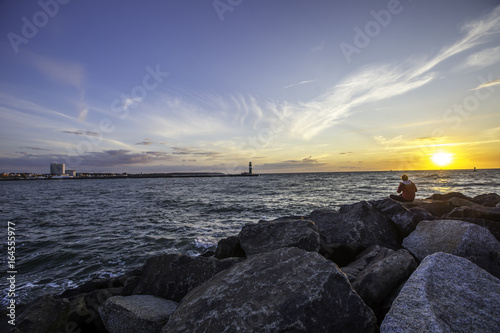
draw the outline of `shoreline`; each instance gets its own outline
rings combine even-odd
[[[36,180],[70,180],[93,179],[112,179],[145,178],[201,178],[224,177],[256,177],[261,175],[259,174],[234,174],[212,173],[152,173],[150,174],[140,174],[118,175],[109,175],[99,174],[96,176],[64,177],[66,176],[44,177],[33,178],[13,177],[6,177],[0,178],[0,181],[13,181]]]
[[[220,290],[219,296],[224,302],[214,302],[213,308],[225,326],[246,331],[257,330],[266,325],[281,325],[271,319],[277,316],[285,322],[291,318],[305,325],[333,325],[330,316],[319,316],[311,322],[302,313],[310,313],[308,299],[319,290],[330,290],[310,273],[320,270],[336,281],[335,288],[346,292],[341,299],[329,299],[334,294],[322,295],[321,303],[327,313],[333,312],[337,303],[357,309],[348,314],[346,327],[353,328],[363,324],[363,331],[382,331],[389,326],[408,329],[410,315],[399,316],[397,311],[408,310],[408,303],[403,303],[408,289],[425,282],[419,274],[422,269],[447,267],[446,277],[454,281],[463,279],[455,268],[459,267],[473,275],[478,274],[494,284],[488,291],[500,286],[500,195],[491,193],[470,198],[456,191],[444,195],[438,194],[409,203],[399,203],[389,199],[363,201],[342,206],[339,210],[316,210],[305,216],[286,216],[270,221],[262,221],[245,225],[238,234],[220,240],[215,252],[193,257],[185,255],[166,254],[150,257],[142,267],[117,277],[92,280],[58,295],[42,297],[18,308],[15,317],[19,329],[34,322],[41,327],[47,325],[61,329],[78,328],[85,332],[107,332],[122,331],[125,325],[144,325],[144,320],[156,327],[158,332],[190,331],[211,324],[204,319],[212,288]],[[171,309],[160,318],[138,318],[154,304],[154,308]],[[279,299],[286,299],[295,293],[304,294],[300,297],[287,300],[301,311],[290,311],[269,294],[280,294]],[[496,321],[473,312],[472,322],[479,320],[485,325],[498,325]],[[464,315],[460,309],[449,309],[454,319]],[[283,294],[281,288],[290,284],[295,285],[294,290]],[[431,318],[412,318],[421,325]],[[500,306],[500,297],[492,301],[493,308]],[[228,309],[232,316],[225,318],[223,309]],[[485,299],[484,295],[472,294],[472,298]],[[242,282],[225,287],[230,280]],[[324,326],[306,326],[310,329],[317,330]],[[238,327],[234,327],[234,318],[239,318]],[[454,287],[442,282],[444,289]],[[86,306],[83,311],[78,304]],[[259,311],[266,306],[266,312]]]

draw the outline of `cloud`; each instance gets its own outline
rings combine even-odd
[[[163,152],[156,151],[140,152],[134,152],[124,149],[117,150],[108,150],[101,152],[95,152],[89,153],[79,156],[73,156],[65,159],[69,162],[76,162],[78,167],[116,167],[123,166],[146,165],[157,163],[163,163],[174,159],[173,155]]]
[[[317,159],[313,159],[312,156],[309,156],[309,157],[301,159],[302,160],[290,160],[284,161],[281,163],[290,164],[321,164]],[[321,163],[324,164],[326,163]]]
[[[63,130],[65,131],[61,131],[64,133],[77,135],[92,136],[100,136],[101,134],[97,132],[81,130],[70,131],[68,130]]]
[[[50,149],[46,149],[37,147],[21,147],[23,148],[39,151],[50,151]]]
[[[484,68],[492,65],[500,61],[500,45],[499,47],[489,48],[482,50],[467,57],[463,63],[457,66],[457,70],[461,69],[476,68],[474,69]]]
[[[479,89],[488,87],[500,84],[500,78],[494,80],[487,82],[486,82],[473,89],[473,90],[477,90]]]
[[[134,145],[143,145],[147,146],[152,145],[155,143],[150,140],[152,139],[145,139],[145,141],[139,142]]]
[[[284,87],[283,88],[283,89],[287,89],[292,87],[305,84],[310,83],[316,82],[313,80],[306,80],[295,84],[288,85]]]
[[[400,144],[403,140],[403,135],[399,135],[391,139],[388,139],[383,136],[375,136],[373,137],[378,144],[380,145],[387,146],[391,146],[396,144]]]
[[[176,155],[183,155],[202,156],[209,157],[213,158],[221,156],[222,154],[218,152],[208,151],[203,151],[196,148],[198,147],[173,147],[171,148],[175,151],[171,154]]]
[[[86,76],[84,68],[80,63],[60,60],[58,60],[30,52],[23,52],[24,55],[30,64],[47,77],[59,84],[73,86],[77,90],[78,96],[78,100],[74,102],[78,110],[78,118],[81,123],[85,121],[89,111],[85,101],[85,89],[84,84]]]
[[[438,75],[431,71],[438,65],[453,56],[470,49],[489,38],[492,34],[500,32],[500,5],[485,18],[468,23],[462,27],[463,37],[454,44],[444,47],[433,57],[429,59],[410,59],[397,65],[385,64],[370,66],[346,78],[339,84],[331,88],[324,94],[310,101],[289,106],[289,110],[294,117],[290,125],[290,133],[308,140],[323,130],[330,127],[351,114],[357,108],[370,102],[374,102],[397,96],[416,89],[425,85],[436,79]]]
[[[25,53],[31,64],[46,76],[61,84],[73,86],[79,90],[79,91],[83,89],[83,84],[85,80],[85,72],[83,66],[78,63],[52,59],[35,53]]]
[[[281,172],[293,171],[310,170],[315,168],[320,169],[328,165],[328,163],[322,162],[310,156],[299,160],[288,160],[280,162],[274,163],[265,163],[261,165],[254,167],[260,170],[271,170],[275,171],[279,170]]]

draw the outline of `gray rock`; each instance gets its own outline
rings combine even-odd
[[[422,208],[418,207],[412,207],[414,208],[409,208],[409,211],[418,216],[418,218],[420,221],[427,220],[433,220],[437,219],[437,218],[426,210]]]
[[[115,296],[108,299],[99,309],[99,313],[106,328],[111,333],[120,333],[159,332],[167,322],[171,314],[177,307],[178,303],[176,302],[149,295],[134,295],[132,296]]]
[[[300,219],[284,219],[286,220],[262,221],[256,224],[248,224],[243,227],[239,234],[240,244],[247,256],[251,256],[260,253],[266,252],[285,247],[297,247],[309,251],[318,252],[320,247],[320,239],[317,227],[312,221]]]
[[[467,200],[471,200],[472,199],[459,192],[449,192],[451,193],[443,194],[434,194],[427,198],[427,199],[444,201],[448,200],[452,198],[458,198]]]
[[[448,213],[453,209],[456,207],[453,204],[448,201],[432,201],[434,202],[420,204],[418,207],[426,210],[431,214],[434,216],[439,218],[444,215]]]
[[[309,218],[314,221],[318,228],[321,236],[322,247],[332,249],[332,252],[326,256],[341,266],[345,266],[350,262],[355,260],[357,254],[370,246],[377,245],[393,249],[400,248],[397,232],[390,221],[371,205],[364,201],[355,204],[342,206],[339,211],[325,210],[320,210],[312,212]]]
[[[442,217],[448,219],[457,218],[470,218],[490,220],[496,222],[500,222],[500,209],[495,207],[486,207],[478,205],[479,206],[471,206],[457,207],[447,214]]]
[[[230,236],[219,241],[215,253],[215,257],[218,259],[223,259],[233,257],[245,257],[245,253],[242,248],[238,236]]]
[[[178,306],[161,332],[320,332],[373,332],[377,330],[375,317],[371,309],[365,305],[352,288],[346,276],[339,270],[337,266],[317,253],[305,251],[294,247],[289,247],[253,256],[246,260],[215,276],[209,281],[190,292]]]
[[[451,204],[457,207],[468,206],[474,207],[474,206],[478,207],[482,206],[467,199],[457,198],[459,197],[453,197],[448,200]]]
[[[361,252],[356,258],[356,260],[350,263],[346,266],[341,268],[342,272],[347,275],[348,279],[350,280],[351,284],[355,282],[358,276],[372,264],[393,253],[394,253],[394,250],[379,246],[380,245],[374,245]]]
[[[408,280],[400,292],[382,323],[380,332],[498,332],[500,325],[500,280],[494,277],[466,259],[444,253],[436,253],[425,258],[421,264]]]
[[[361,253],[356,261],[341,269],[349,278],[353,287],[367,305],[371,307],[380,322],[389,309],[392,302],[397,295],[399,289],[409,277],[417,267],[417,263],[413,257],[407,250],[401,249],[397,251],[376,246],[369,248]]]
[[[490,194],[485,194],[479,195],[473,198],[472,201],[481,205],[491,207],[495,207],[499,202],[500,204],[500,195],[499,195],[495,193],[488,193]]]
[[[394,251],[385,257],[371,264],[363,271],[358,276],[353,285],[354,288],[367,304],[371,306],[378,304],[382,304],[387,297],[403,282],[411,275],[416,268],[417,264],[414,258],[408,251],[402,249],[397,251]]]
[[[70,308],[70,302],[66,299],[56,299],[48,294],[37,299],[21,308],[17,309],[18,311],[15,323],[16,332],[44,333],[49,332],[56,332],[63,329],[69,316]],[[8,317],[1,319],[4,321],[8,320]]]
[[[149,258],[144,267],[141,279],[134,291],[134,294],[151,295],[157,296],[178,302],[190,291],[197,286],[203,283],[216,274],[230,267],[242,259],[230,258],[221,260],[211,257],[192,257],[184,255],[172,254],[167,254]]]
[[[374,202],[374,207],[378,209],[383,215],[393,222],[395,227],[403,238],[409,235],[415,229],[417,225],[422,219],[419,215],[414,213],[406,208],[401,203],[388,198],[383,200]]]
[[[462,221],[452,220],[437,220],[433,221],[424,221],[420,222],[415,231],[403,240],[403,247],[407,249],[416,257],[420,260],[431,254],[438,252],[444,252],[463,257],[471,256],[475,255],[480,256],[488,256],[491,251],[495,251],[500,249],[500,243],[496,240],[488,229],[480,226]]]
[[[424,221],[420,222],[415,231],[403,240],[403,247],[409,250],[417,259],[422,260],[427,256],[437,252],[444,252],[465,258],[469,258],[479,265],[493,274],[497,275],[496,263],[485,265],[485,263],[490,261],[491,256],[500,251],[500,244],[488,229],[468,222],[453,220],[436,220],[434,221]]]

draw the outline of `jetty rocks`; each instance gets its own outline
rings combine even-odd
[[[439,194],[409,203],[400,203],[389,198],[346,205],[337,210],[316,210],[305,216],[292,216],[244,225],[239,234],[220,240],[216,250],[197,257],[175,254],[165,254],[149,258],[141,268],[110,279],[96,279],[56,296],[46,295],[20,308],[14,332],[303,332],[498,332],[500,327],[500,195],[493,193],[471,198],[456,192],[443,195]]]

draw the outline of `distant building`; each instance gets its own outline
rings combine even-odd
[[[76,170],[66,170],[66,172],[65,172],[68,176],[72,177],[76,177]]]
[[[52,175],[61,176],[65,175],[65,164],[53,163],[51,163],[50,166],[50,174]]]

